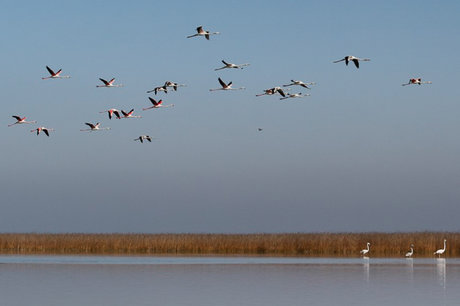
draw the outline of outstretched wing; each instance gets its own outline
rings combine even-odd
[[[13,115],[12,117],[16,119],[18,121],[20,121],[22,118],[18,116]]]
[[[150,97],[148,97],[148,98],[153,105],[156,106],[158,103],[156,100]]]
[[[222,60],[222,63],[226,65],[229,65],[226,61]]]
[[[105,85],[109,85],[109,81],[108,83],[105,79],[99,78],[101,82],[102,81]]]
[[[359,60],[357,59],[353,59],[354,65],[355,63],[356,68],[359,68]]]
[[[286,97],[284,91],[281,89],[277,89],[277,91],[281,96]]]
[[[55,75],[54,71],[48,66],[46,66],[46,68],[51,75]]]
[[[95,125],[91,123],[84,123],[87,125],[92,129],[95,128]]]
[[[226,85],[225,83],[219,76],[218,80],[221,86],[223,87],[227,87],[227,83]]]
[[[47,129],[43,129],[43,131],[49,138],[49,131]]]

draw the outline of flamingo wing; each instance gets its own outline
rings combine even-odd
[[[281,96],[286,97],[286,96],[283,90],[281,89],[277,89],[277,91]]]
[[[113,78],[108,82],[109,84],[110,85],[114,82],[115,78]]]
[[[109,85],[109,81],[108,83],[105,79],[99,78],[99,80],[103,82],[106,86]]]
[[[359,60],[357,59],[353,59],[354,65],[355,63],[356,68],[359,68]]]
[[[118,119],[121,119],[120,115],[118,111],[113,111],[113,112]]]
[[[209,34],[205,34],[205,37],[208,41],[210,38]]]
[[[11,116],[17,120],[17,121],[21,121],[23,119],[20,117],[15,115]]]
[[[222,63],[227,66],[230,64],[226,62],[227,61],[222,60]]]
[[[54,71],[48,66],[46,66],[46,68],[48,71],[52,76],[55,75]]]
[[[156,100],[150,97],[148,97],[148,98],[153,105],[156,106],[158,103]]]
[[[204,33],[204,31],[202,27],[203,26],[200,26],[196,28],[196,31],[200,34]]]
[[[92,129],[96,128],[95,127],[95,125],[91,123],[84,123],[87,125]]]
[[[227,85],[219,76],[218,80],[221,86],[225,88],[226,86],[227,88]]]
[[[49,131],[47,129],[43,129],[43,131],[49,138]]]
[[[146,136],[146,138],[150,143],[152,141],[150,136]]]

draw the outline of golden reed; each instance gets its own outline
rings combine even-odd
[[[253,234],[104,234],[93,234],[71,233],[66,234],[30,233],[8,233],[0,234],[0,253],[5,254],[107,254],[120,255],[125,254],[136,255],[260,255],[283,256],[322,256],[345,257],[359,256],[359,250],[366,248],[366,241],[371,243],[369,256],[380,257],[402,257],[409,249],[411,244],[414,244],[414,257],[431,257],[437,249],[443,248],[443,239],[447,239],[447,247],[444,256],[451,257],[460,257],[460,233],[444,232],[420,232],[388,233],[287,233],[271,234],[267,233]]]

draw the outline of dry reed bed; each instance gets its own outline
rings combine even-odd
[[[359,256],[359,251],[365,247],[367,241],[371,243],[370,256],[383,257],[393,257],[402,256],[408,251],[411,244],[415,246],[415,256],[422,257],[432,257],[434,251],[443,247],[443,239],[447,239],[446,257],[460,257],[460,233],[442,232],[413,232],[411,233],[293,233],[271,234],[266,233],[256,234],[109,234],[88,234],[72,233],[66,234],[14,233],[0,234],[0,253],[7,254],[112,254],[181,255],[265,255],[288,256]]]

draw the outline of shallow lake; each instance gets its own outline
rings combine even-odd
[[[0,306],[73,306],[88,305],[101,306],[174,305],[207,306],[246,305],[282,306],[309,305],[460,305],[460,258],[439,259],[333,258],[215,257],[145,257],[101,256],[0,256]]]

